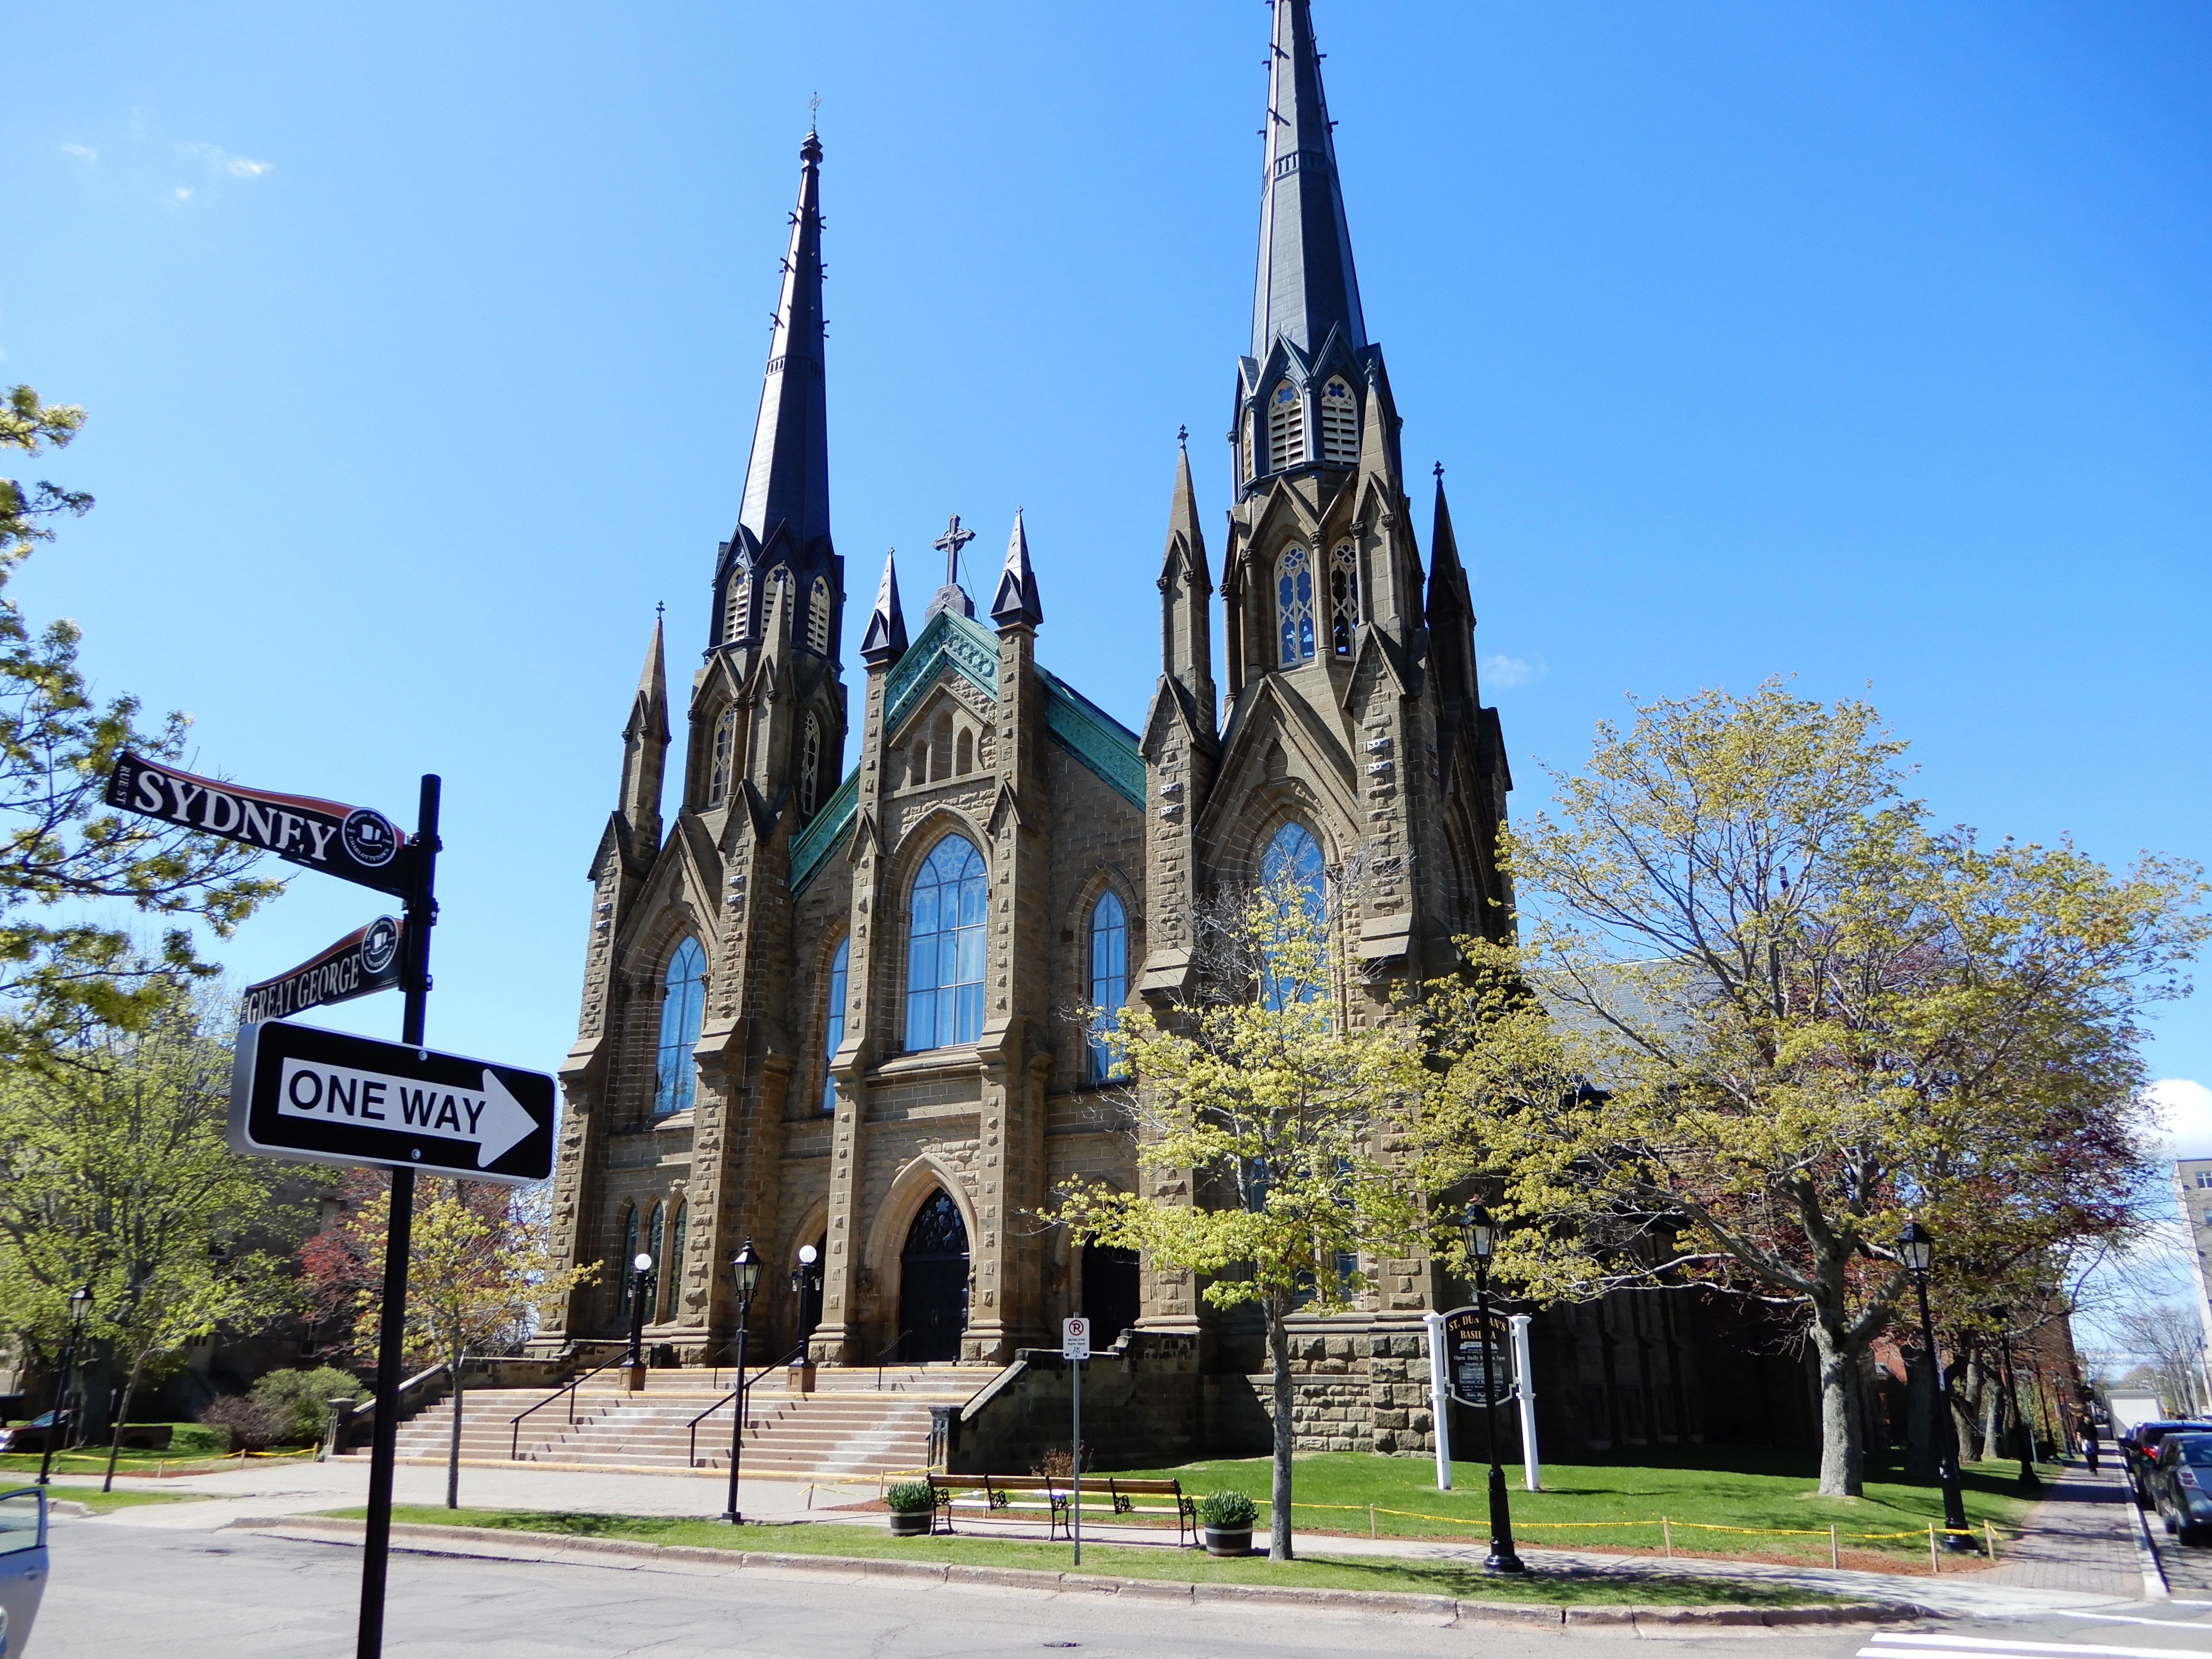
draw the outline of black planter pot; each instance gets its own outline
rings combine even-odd
[[[1202,1531],[1203,1542],[1208,1553],[1217,1556],[1243,1556],[1250,1553],[1252,1528],[1248,1524],[1235,1528],[1218,1528],[1210,1525],[1204,1526]]]
[[[934,1514],[930,1510],[915,1511],[894,1511],[890,1514],[890,1531],[893,1536],[911,1537],[927,1535],[930,1531]]]

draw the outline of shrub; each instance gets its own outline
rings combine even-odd
[[[908,1480],[896,1483],[890,1486],[884,1496],[887,1507],[894,1512],[912,1513],[928,1511],[934,1506],[934,1495],[932,1488],[927,1482]]]
[[[333,1367],[325,1366],[311,1370],[278,1370],[265,1375],[254,1384],[250,1398],[279,1415],[284,1425],[274,1437],[280,1441],[311,1443],[322,1437],[327,1421],[327,1401],[342,1396],[358,1401],[368,1399],[368,1390],[351,1375]]]
[[[1070,1449],[1065,1446],[1055,1445],[1045,1448],[1030,1470],[1032,1474],[1057,1480],[1071,1480],[1075,1469],[1075,1461]],[[1084,1449],[1085,1470],[1091,1467],[1089,1449],[1085,1444]]]
[[[1199,1498],[1195,1505],[1196,1515],[1201,1524],[1220,1529],[1249,1528],[1256,1516],[1256,1506],[1253,1499],[1242,1491],[1223,1490],[1206,1494]]]
[[[290,1414],[283,1409],[244,1394],[218,1398],[199,1413],[199,1422],[224,1432],[227,1452],[262,1451],[289,1434],[292,1427]]]

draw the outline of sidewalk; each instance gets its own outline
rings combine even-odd
[[[2069,1460],[2065,1475],[2050,1484],[2045,1498],[2028,1516],[2021,1537],[2004,1549],[1998,1567],[1981,1576],[1985,1583],[2039,1591],[2068,1591],[2138,1600],[2146,1593],[2142,1568],[2136,1541],[2132,1501],[2116,1447],[2112,1455],[2100,1459],[2100,1471],[2094,1475],[2076,1460]]]

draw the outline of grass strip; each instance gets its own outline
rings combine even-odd
[[[1374,1590],[1547,1604],[1793,1606],[1835,1604],[1840,1598],[1793,1587],[1717,1578],[1678,1577],[1642,1569],[1495,1575],[1466,1564],[1322,1556],[1278,1565],[1261,1557],[1215,1558],[1196,1550],[1086,1544],[1082,1571],[1106,1576],[1184,1583],[1266,1584],[1297,1588]],[[960,1535],[897,1540],[872,1527],[818,1523],[732,1526],[706,1519],[625,1516],[589,1512],[462,1509],[395,1505],[393,1521],[410,1524],[466,1526],[579,1538],[630,1539],[661,1544],[873,1559],[889,1559],[1058,1571],[1074,1571],[1067,1544]],[[365,1508],[328,1511],[345,1518],[362,1518]]]
[[[102,1492],[97,1486],[78,1486],[56,1484],[46,1488],[51,1498],[86,1504],[97,1515],[127,1508],[204,1499],[208,1495],[198,1493],[149,1492],[134,1489]]]

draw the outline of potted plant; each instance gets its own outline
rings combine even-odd
[[[893,1536],[924,1536],[932,1530],[936,1497],[929,1482],[908,1480],[891,1485],[885,1492],[885,1501],[890,1511],[890,1528]]]
[[[1215,1556],[1240,1556],[1249,1553],[1256,1507],[1252,1498],[1240,1491],[1222,1490],[1200,1497],[1194,1508],[1207,1552]]]

